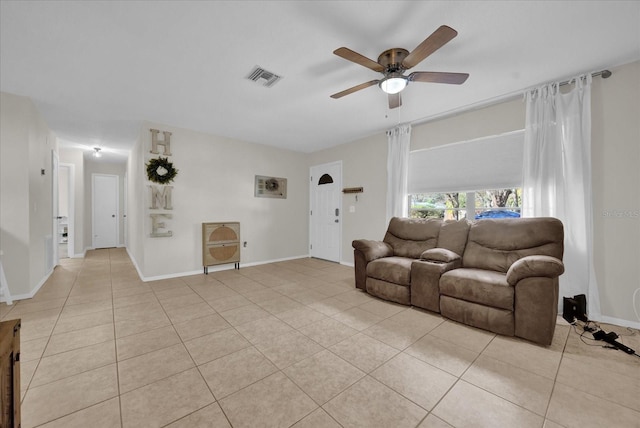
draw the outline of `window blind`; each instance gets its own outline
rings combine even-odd
[[[411,152],[409,161],[408,194],[458,191],[470,191],[516,187],[520,187],[522,182],[523,149],[524,141],[524,129],[499,135],[450,144]]]

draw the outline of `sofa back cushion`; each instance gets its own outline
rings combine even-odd
[[[491,270],[506,273],[511,265],[520,258],[530,255],[546,255],[562,260],[564,235],[562,222],[554,218],[504,218],[502,219],[483,219],[473,222],[469,230],[467,242],[462,261],[463,267]]]
[[[419,259],[423,251],[436,247],[439,232],[442,220],[436,219],[426,219],[404,218],[393,217],[390,221],[389,226],[383,241],[391,246],[394,251],[394,256]]]
[[[465,219],[461,220],[447,220],[442,222],[438,238],[437,245],[438,248],[443,248],[451,251],[461,256],[464,254],[464,250],[466,246],[468,235],[468,233],[471,223]]]

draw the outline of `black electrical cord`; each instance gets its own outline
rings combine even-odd
[[[620,349],[617,347],[609,344],[605,345],[600,345],[587,343],[584,339],[586,339],[594,341],[598,341],[600,339],[590,338],[584,336],[586,332],[595,333],[604,332],[598,323],[594,321],[588,319],[582,323],[583,332],[578,334],[577,328],[578,324],[578,320],[574,320],[571,324],[583,343],[589,346],[599,346],[606,349]],[[637,333],[631,328],[627,326],[626,330],[631,332],[631,334],[624,334],[621,336],[633,336]],[[634,351],[628,355],[633,355],[640,358],[640,355]],[[618,337],[620,337],[619,333],[614,333]],[[590,326],[589,324],[593,324],[595,328]]]
[[[586,337],[584,336],[587,331],[589,330],[585,330],[581,333],[580,334],[577,330],[577,323],[573,322],[575,323],[571,324],[575,332],[583,343],[589,346],[604,347],[606,347],[605,346],[597,344],[592,344],[585,341],[585,339],[594,341],[595,342],[596,340],[592,338]]]

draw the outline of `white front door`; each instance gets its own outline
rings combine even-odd
[[[310,167],[310,256],[336,262],[340,262],[341,250],[341,228],[342,214],[341,199],[342,182],[341,178],[342,168],[341,161]]]
[[[116,247],[118,243],[118,175],[96,174],[92,174],[92,195],[93,213],[92,218],[93,228],[93,248],[105,248]]]

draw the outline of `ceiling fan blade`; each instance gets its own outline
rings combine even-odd
[[[389,94],[388,97],[389,103],[389,107],[390,109],[394,109],[400,107],[402,104],[401,96],[399,92],[395,94]]]
[[[419,45],[403,60],[402,65],[405,69],[409,69],[413,67],[454,38],[458,34],[457,31],[445,25],[441,26],[428,37]]]
[[[409,81],[421,82],[436,83],[457,84],[461,84],[465,82],[470,75],[466,73],[432,72],[412,72],[408,77]]]
[[[330,96],[332,98],[337,99],[355,92],[361,90],[379,83],[379,80],[371,80],[373,81],[366,82],[355,86],[337,93]]]
[[[345,59],[363,66],[377,72],[382,72],[384,69],[384,67],[378,63],[360,54],[345,47],[337,48],[333,53]]]

